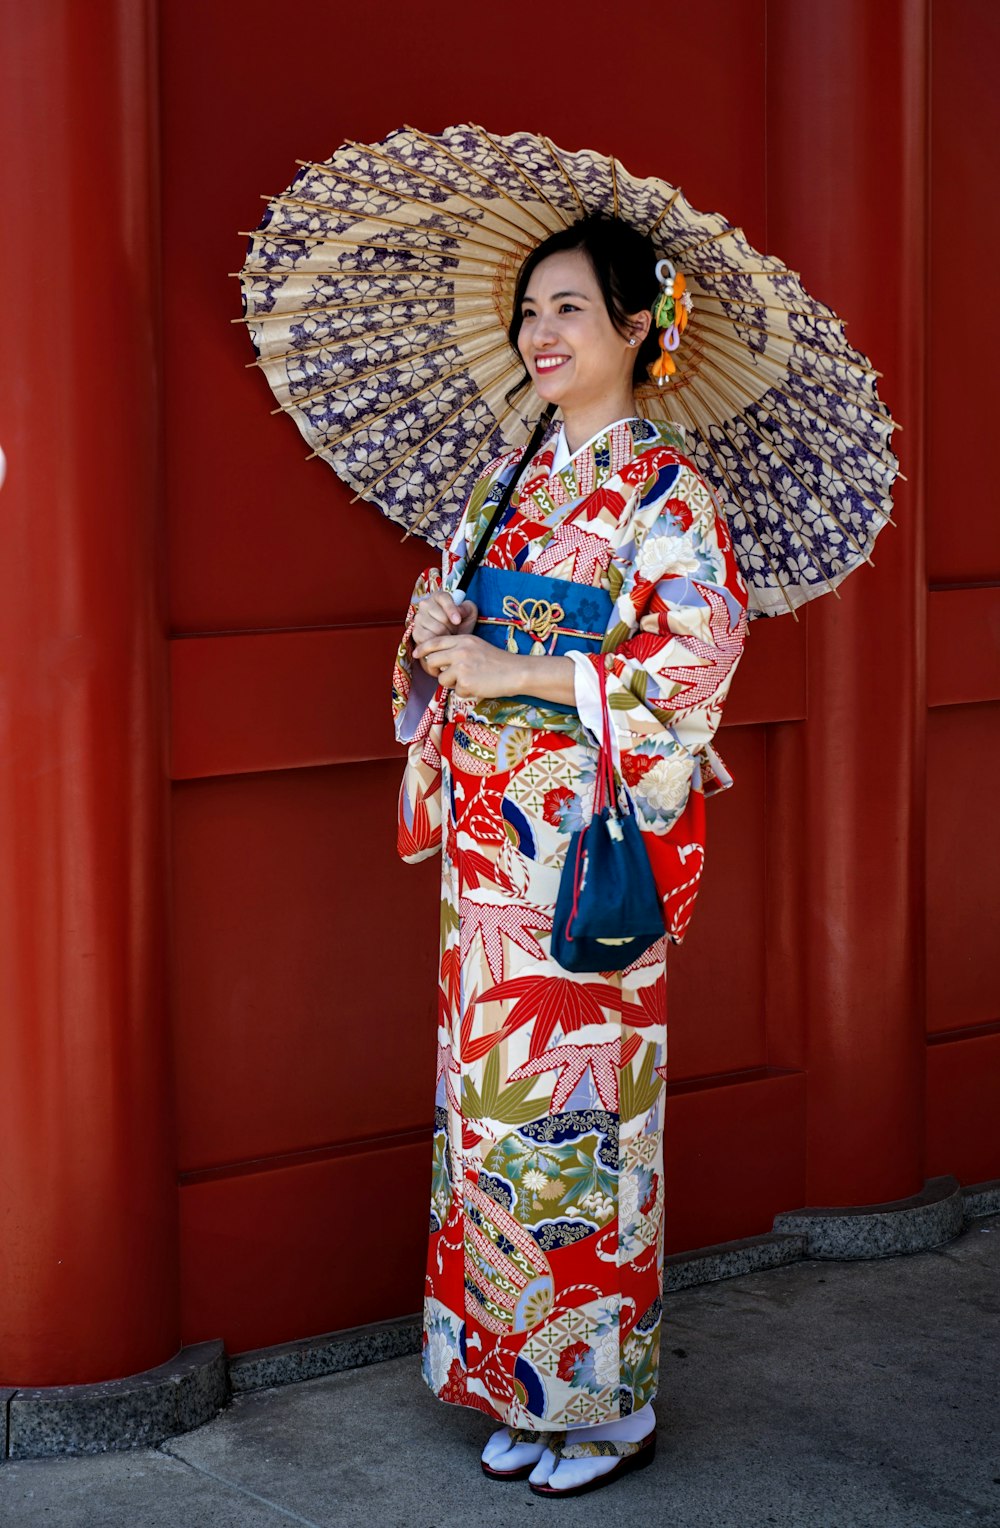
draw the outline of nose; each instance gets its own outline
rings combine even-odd
[[[551,315],[540,314],[536,319],[533,329],[532,342],[536,350],[550,348],[556,341],[557,337],[555,324]]]

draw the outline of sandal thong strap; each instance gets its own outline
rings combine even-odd
[[[592,1440],[559,1445],[554,1449],[557,1459],[577,1459],[596,1456],[614,1456],[625,1458],[640,1451],[641,1443],[626,1440],[604,1439]]]
[[[511,1444],[546,1442],[551,1446],[556,1446],[565,1434],[560,1432],[508,1427]]]

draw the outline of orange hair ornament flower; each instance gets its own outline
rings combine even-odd
[[[691,296],[686,290],[685,276],[676,269],[669,259],[663,258],[656,265],[656,276],[661,285],[661,290],[652,307],[653,324],[662,331],[659,336],[660,355],[650,368],[650,376],[662,387],[664,379],[677,371],[671,352],[678,348],[681,335],[686,327],[692,304]]]

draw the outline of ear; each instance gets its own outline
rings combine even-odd
[[[637,313],[629,316],[628,322],[629,334],[629,339],[635,338],[637,348],[639,348],[650,331],[652,323],[652,315],[651,310],[645,309]]]

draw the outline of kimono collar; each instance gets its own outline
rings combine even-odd
[[[566,466],[556,473],[552,471],[556,440],[551,437],[533,457],[529,467],[521,474],[523,486],[514,501],[523,507],[528,500],[534,500],[541,511],[546,514],[551,508],[573,503],[594,492],[644,450],[659,444],[672,446],[683,452],[685,444],[682,427],[666,421],[654,421],[636,417],[617,422],[601,432],[571,457]]]

